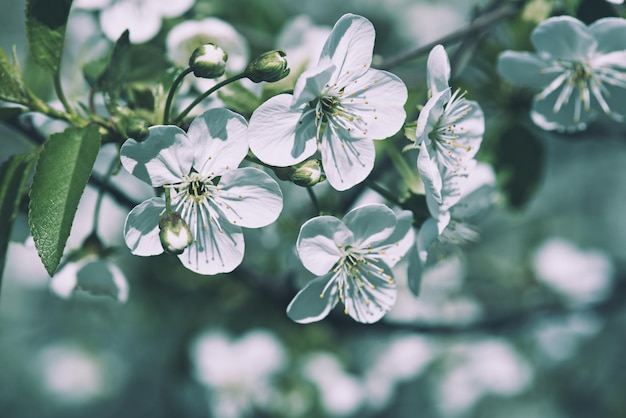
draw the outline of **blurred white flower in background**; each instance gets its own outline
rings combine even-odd
[[[319,352],[310,355],[305,361],[302,369],[305,377],[315,385],[319,393],[321,403],[325,410],[332,416],[349,416],[357,412],[362,405],[366,401],[365,392],[361,382],[357,377],[344,371],[343,366],[337,357],[331,353]]]
[[[439,400],[437,404],[446,417],[462,416],[470,410],[485,395],[505,396],[513,396],[521,393],[528,388],[533,379],[533,370],[526,360],[519,355],[511,344],[503,340],[493,338],[480,341],[460,343],[451,347],[447,359],[446,368],[436,390]]]
[[[275,335],[267,331],[258,329],[250,331],[236,340],[219,331],[209,330],[199,335],[190,345],[190,355],[193,366],[193,377],[208,389],[208,402],[214,416],[222,418],[231,418],[243,416],[252,410],[264,410],[272,408],[273,400],[277,395],[272,384],[272,377],[285,367],[287,358],[282,345]]]
[[[100,10],[100,26],[106,37],[112,41],[116,41],[127,28],[130,32],[130,42],[135,43],[144,43],[156,36],[161,29],[162,19],[180,16],[190,9],[196,1],[194,0],[106,0],[76,0],[73,7],[89,10]]]
[[[422,374],[435,357],[437,349],[430,340],[417,335],[407,334],[394,336],[389,341],[371,361],[371,365],[365,372],[364,380],[367,396],[367,401],[370,406],[377,409],[382,409],[388,406],[394,400],[396,388],[398,384],[411,380]]]
[[[291,71],[288,77],[294,85],[299,75],[310,66],[315,65],[320,57],[325,41],[331,33],[331,27],[326,25],[315,25],[312,19],[306,15],[298,15],[287,21],[281,31],[277,36],[276,47],[285,51]]]
[[[598,333],[601,329],[603,325],[603,321],[597,316],[592,313],[578,313],[568,317],[551,320],[544,320],[538,323],[534,332],[534,336],[537,346],[545,356],[554,361],[563,361],[575,355],[579,345],[587,338],[590,338]]]
[[[571,303],[578,304],[592,303],[605,299],[611,290],[613,282],[614,267],[608,255],[600,250],[582,250],[570,241],[560,238],[551,238],[540,245],[536,250],[532,259],[532,264],[536,277],[547,286]]]
[[[111,395],[121,386],[121,373],[119,360],[108,353],[93,353],[69,343],[60,343],[45,347],[38,354],[33,364],[41,376],[40,381],[45,391],[62,403],[80,404],[95,401]]]

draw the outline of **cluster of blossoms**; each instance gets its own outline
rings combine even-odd
[[[465,99],[465,94],[457,90],[453,93],[449,85],[451,69],[448,57],[443,47],[439,44],[430,51],[427,63],[427,83],[431,96],[420,112],[417,122],[415,147],[419,149],[417,168],[425,187],[426,201],[430,216],[420,227],[416,237],[416,251],[412,252],[409,274],[409,286],[418,295],[423,269],[440,258],[441,254],[437,247],[476,241],[478,234],[470,222],[492,203],[495,175],[489,166],[477,162],[474,158],[481,144],[484,131],[484,115],[478,102]]]
[[[546,130],[571,131],[583,130],[601,112],[618,121],[626,121],[626,42],[626,18],[602,18],[588,26],[573,17],[567,16],[560,16],[547,19],[534,29],[531,35],[531,41],[538,53],[506,51],[499,56],[498,71],[507,80],[515,84],[532,88],[539,91],[535,96],[532,104],[531,117],[535,124]]]

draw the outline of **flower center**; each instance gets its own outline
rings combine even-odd
[[[184,193],[184,199],[187,200],[191,199],[196,202],[200,202],[211,194],[215,187],[212,181],[196,172],[192,172],[188,177],[175,188]]]

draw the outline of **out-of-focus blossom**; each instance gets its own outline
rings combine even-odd
[[[141,43],[149,41],[160,31],[163,18],[170,18],[182,15],[193,6],[196,0],[179,0],[175,1],[165,0],[78,0],[74,2],[74,7],[90,10],[100,10],[100,23],[102,31],[110,40],[115,41],[120,37],[125,30],[129,29],[130,41],[134,43]]]
[[[559,238],[552,238],[543,243],[536,250],[533,256],[532,265],[538,279],[571,303],[592,303],[605,299],[611,290],[613,282],[614,266],[607,254],[599,250],[582,250],[569,241]]]
[[[112,394],[119,387],[121,375],[115,358],[101,353],[91,353],[77,346],[70,344],[57,344],[46,347],[38,353],[35,362],[38,371],[41,375],[41,382],[45,391],[56,398],[57,402],[72,404],[82,404],[99,400]]]
[[[372,23],[360,16],[346,14],[335,25],[324,46],[317,65],[308,69],[298,78],[293,94],[280,94],[271,98],[256,109],[251,118],[249,132],[251,150],[262,161],[268,164],[281,167],[293,165],[303,161],[317,152],[319,145],[323,167],[330,185],[338,190],[346,190],[363,181],[373,169],[375,153],[373,140],[386,138],[396,133],[401,127],[405,119],[404,104],[407,98],[407,89],[403,82],[393,74],[370,68],[374,43],[375,32]]]
[[[619,121],[624,121],[626,115],[626,46],[623,41],[626,37],[626,19],[618,18],[602,18],[588,26],[571,16],[558,16],[546,20],[536,27],[531,34],[531,41],[537,53],[511,51],[503,51],[498,60],[498,71],[504,78],[513,83],[539,90],[532,104],[531,117],[536,124],[545,130],[574,131],[585,129],[588,123],[595,119],[599,111]]]
[[[487,340],[460,344],[452,347],[449,356],[450,360],[437,389],[439,400],[437,404],[447,416],[465,416],[482,397],[487,395],[506,396],[516,395],[527,389],[533,379],[533,370],[525,359],[521,357],[509,343],[498,339]]]
[[[303,368],[303,373],[306,378],[315,384],[319,392],[321,404],[328,414],[338,417],[349,416],[357,412],[366,400],[363,386],[358,378],[346,372],[337,357],[329,353],[323,353],[321,352],[312,354],[306,359]]]
[[[315,65],[320,57],[325,41],[329,36],[331,32],[331,28],[327,26],[319,26],[314,24],[311,18],[307,15],[298,15],[287,22],[277,37],[276,47],[284,50],[287,56],[291,70],[290,76],[297,77],[310,66]]]
[[[193,366],[193,374],[196,380],[207,388],[209,406],[215,417],[231,418],[246,416],[253,410],[272,410],[272,400],[275,395],[272,381],[273,377],[286,366],[286,354],[281,344],[272,333],[261,330],[253,330],[234,340],[223,333],[215,331],[207,331],[195,338],[190,348],[190,354]]]
[[[311,219],[302,225],[297,242],[298,254],[305,268],[320,277],[313,280],[297,294],[287,308],[287,313],[292,320],[301,323],[309,323],[323,319],[340,300],[344,306],[344,312],[360,323],[372,323],[378,321],[392,307],[396,297],[395,283],[391,269],[404,255],[413,244],[413,231],[411,227],[411,214],[407,210],[397,215],[383,204],[372,204],[357,208],[346,214],[342,221],[332,216],[321,216]]]
[[[177,126],[151,126],[149,136],[141,142],[129,138],[123,145],[120,152],[122,164],[126,170],[153,187],[165,187],[165,193],[170,193],[173,211],[178,212],[191,231],[193,241],[178,257],[186,268],[201,274],[214,274],[232,271],[242,262],[245,248],[242,227],[255,228],[266,226],[276,220],[282,208],[282,193],[276,181],[263,171],[253,167],[237,168],[248,152],[245,118],[227,109],[211,109],[194,119],[186,133]],[[162,197],[154,197],[136,206],[129,214],[125,224],[125,240],[132,253],[141,256],[157,255],[164,251],[159,235],[159,223],[166,210],[166,200]]]
[[[538,323],[533,333],[538,347],[545,356],[554,361],[561,361],[566,360],[576,354],[576,350],[585,340],[594,336],[602,329],[604,321],[592,313],[578,313],[565,318],[549,319],[545,319]]]

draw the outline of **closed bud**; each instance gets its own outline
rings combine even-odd
[[[131,118],[127,121],[126,130],[128,136],[140,142],[147,137],[149,133],[149,129],[148,129],[150,125],[148,121],[142,118]]]
[[[181,254],[192,242],[192,237],[191,232],[187,224],[181,217],[179,213],[174,212],[163,218],[159,223],[159,236],[163,249],[167,252],[173,254]]]
[[[295,167],[295,170],[291,176],[291,181],[295,184],[304,187],[310,187],[323,181],[327,178],[322,171],[320,161],[318,160],[309,160]]]
[[[189,65],[196,77],[210,79],[219,77],[224,74],[228,57],[228,54],[215,44],[207,43],[196,48],[189,59]]]
[[[281,50],[274,50],[263,53],[247,66],[245,73],[246,77],[255,83],[264,82],[276,82],[286,77],[290,72],[286,58],[285,52]]]

